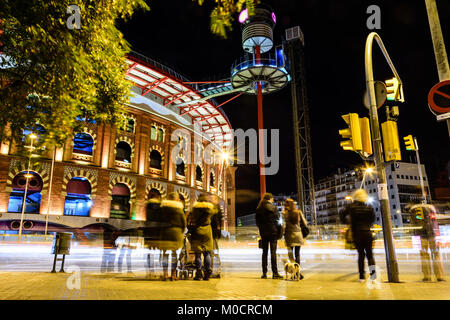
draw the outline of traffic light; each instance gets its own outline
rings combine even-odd
[[[403,137],[405,143],[406,149],[407,150],[413,151],[417,149],[415,144],[414,139],[412,135],[407,135],[409,136]]]
[[[386,84],[387,100],[392,101],[400,101],[400,85],[398,80],[394,76],[394,78],[386,80],[385,83]]]
[[[389,120],[381,124],[382,129],[383,143],[385,159],[386,162],[394,160],[401,160],[401,153],[399,139],[398,135],[397,122]]]
[[[339,130],[339,134],[345,139],[350,139],[348,140],[340,142],[340,146],[345,150],[358,151],[363,151],[362,144],[360,127],[360,123],[359,119],[358,114],[354,113],[349,113],[351,114],[342,115],[342,117],[347,124],[349,128]]]
[[[369,119],[366,117],[359,119],[360,123],[360,128],[362,144],[362,150],[366,157],[373,153],[372,148],[372,144],[370,128]]]
[[[424,220],[424,215],[423,208],[421,207],[417,207],[415,210],[415,218],[418,220]]]

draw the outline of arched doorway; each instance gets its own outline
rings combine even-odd
[[[94,141],[90,134],[86,133],[82,132],[84,133],[77,133],[74,138],[74,142],[73,153],[88,155],[92,155],[93,151]]]
[[[86,178],[80,177],[73,177],[68,183],[66,188],[67,194],[65,200],[64,215],[79,216],[89,216],[90,210],[92,205],[91,194],[91,187],[90,183]]]
[[[129,219],[130,215],[130,188],[126,185],[121,183],[117,183],[112,190],[112,196],[110,212],[110,218],[123,219]]]
[[[116,156],[115,160],[124,162],[129,163],[131,163],[131,157],[132,151],[131,147],[128,143],[124,141],[121,141],[117,143],[116,148]]]
[[[41,194],[43,182],[40,176],[36,173],[30,171],[28,175],[28,185],[26,198],[25,203],[25,213],[40,213]],[[9,198],[8,207],[8,212],[22,212],[22,205],[24,197],[25,192],[25,188],[27,184],[27,171],[23,171],[14,177],[12,184],[12,191]]]
[[[160,201],[162,196],[160,192],[160,191],[154,188],[150,189],[150,190],[148,194],[148,200],[155,199],[159,199]]]
[[[162,161],[162,157],[160,153],[156,150],[152,150],[150,154],[150,167],[152,168],[161,170],[162,168],[162,164],[161,166]]]

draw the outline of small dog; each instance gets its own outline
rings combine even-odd
[[[298,263],[289,261],[288,259],[283,259],[284,264],[284,268],[285,272],[286,280],[292,280],[299,281],[300,279],[300,266]]]

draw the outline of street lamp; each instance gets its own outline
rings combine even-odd
[[[374,171],[373,167],[365,167],[367,168],[363,169],[364,173],[362,181],[360,187],[360,189],[362,189],[364,184],[365,180],[367,174],[371,175]]]
[[[29,156],[27,168],[27,174],[25,175],[26,181],[25,189],[23,199],[22,205],[21,218],[19,230],[18,241],[21,242],[22,231],[23,221],[26,204],[26,200],[28,189],[28,184],[29,180],[32,176],[30,173],[30,166],[32,154],[34,140],[38,138],[36,134],[32,133],[28,136],[30,139],[30,146],[28,146],[29,150]]]

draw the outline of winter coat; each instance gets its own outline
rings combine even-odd
[[[163,200],[161,203],[161,221],[162,223],[161,228],[159,248],[163,250],[176,250],[182,247],[183,243],[184,233],[186,226],[186,219],[184,214],[183,205],[180,201],[168,200]]]
[[[189,216],[189,224],[188,228],[191,235],[191,247],[193,251],[198,252],[213,251],[213,235],[211,225],[211,217],[216,213],[216,209],[213,203],[207,202],[196,202],[193,206],[193,208]]]
[[[147,205],[146,212],[146,225],[143,229],[144,239],[145,237],[146,246],[150,248],[157,248],[159,244],[159,239],[160,239],[162,223],[161,210],[161,202],[155,199],[151,199]]]
[[[286,247],[291,247],[300,246],[304,245],[304,239],[301,231],[300,222],[300,218],[306,226],[307,222],[300,210],[295,210],[298,215],[297,221],[292,221],[289,217],[289,212],[284,210],[283,215],[283,219],[285,222],[285,228],[284,235]]]
[[[372,240],[372,232],[370,229],[375,219],[375,213],[373,208],[362,202],[356,201],[346,206],[347,207],[340,212],[340,218],[342,223],[348,223],[348,216],[350,219],[350,224],[353,235],[354,242],[368,240]]]
[[[257,208],[256,211],[256,223],[258,227],[261,238],[267,240],[273,240],[280,239],[282,235],[282,226],[280,222],[280,216],[275,206],[267,200],[263,200]]]

